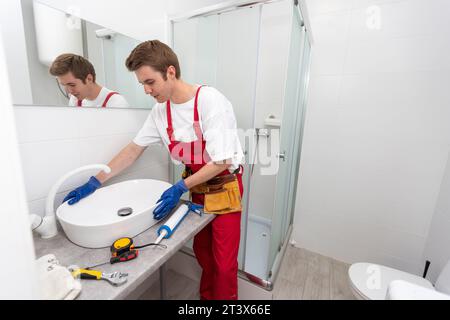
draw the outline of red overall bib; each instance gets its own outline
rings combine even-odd
[[[241,211],[226,214],[218,215],[204,228],[195,236],[194,241],[193,248],[198,261],[202,269],[202,273],[200,285],[200,295],[201,299],[233,300],[237,298],[237,289],[238,255],[240,235]],[[201,86],[197,90],[195,98],[194,111],[194,119],[193,126],[197,140],[187,143],[173,140],[173,129],[169,99],[166,104],[166,110],[168,126],[167,131],[170,140],[169,149],[171,157],[182,162],[195,173],[211,160],[205,148],[206,142],[203,137],[199,122],[198,107],[198,97]],[[204,205],[204,194],[194,194],[192,196],[192,202]],[[236,174],[238,180],[241,196],[243,195],[242,172]],[[229,174],[229,170],[225,170],[218,175],[224,175]]]
[[[115,94],[119,94],[116,92],[110,92],[106,97],[101,107],[103,108],[106,107],[107,103],[111,97],[112,96]],[[77,100],[77,106],[80,107],[82,106],[82,100]]]

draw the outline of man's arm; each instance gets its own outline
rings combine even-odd
[[[219,162],[208,163],[208,164],[204,166],[197,172],[184,180],[187,188],[190,189],[195,186],[207,181],[212,178],[216,176],[223,171],[229,168],[231,164],[231,158],[223,161]]]
[[[111,178],[115,176],[127,168],[137,160],[147,147],[140,146],[134,143],[135,142],[130,142],[127,146],[120,151],[108,164],[112,171],[108,174],[102,171],[96,175],[96,179],[102,184]]]

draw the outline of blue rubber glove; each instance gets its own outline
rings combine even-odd
[[[73,190],[64,198],[63,202],[69,200],[68,205],[72,205],[77,202],[91,194],[101,186],[101,183],[93,176],[91,176],[88,182],[81,186]]]
[[[160,198],[157,202],[157,204],[159,203],[153,212],[154,219],[158,220],[162,219],[168,215],[175,207],[178,203],[183,193],[187,192],[189,190],[186,185],[183,179],[182,179],[172,186],[163,193]]]

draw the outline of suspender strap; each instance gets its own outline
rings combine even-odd
[[[195,98],[194,111],[194,118],[193,127],[197,137],[199,140],[203,140],[203,137],[202,132],[200,128],[199,118],[198,109],[198,97],[200,90],[203,86],[200,86],[197,90]]]
[[[198,97],[200,90],[203,86],[200,86],[197,90],[196,92],[194,108],[194,123],[199,121],[198,106]]]
[[[167,100],[166,105],[166,114],[168,126],[166,130],[170,141],[170,142],[174,141],[172,139],[173,130],[171,113],[170,104],[170,100]]]
[[[106,107],[107,103],[111,97],[112,96],[115,94],[119,94],[116,92],[110,92],[106,97],[102,105],[103,108]],[[82,106],[82,100],[77,100],[77,106],[80,107]]]
[[[200,86],[197,90],[196,92],[194,108],[194,120],[193,124],[194,130],[196,134],[199,139],[202,139],[202,133],[200,127],[199,121],[198,104],[198,98],[199,92],[202,86]],[[173,133],[172,119],[171,114],[170,100],[167,100],[166,105],[166,113],[167,121],[168,125],[166,130],[170,141],[172,142],[173,141],[172,137]]]
[[[112,96],[115,94],[119,94],[116,92],[110,92],[105,99],[102,105],[102,108],[106,107],[107,103],[111,97]]]

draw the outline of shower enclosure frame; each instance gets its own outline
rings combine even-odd
[[[180,22],[198,17],[205,17],[211,15],[232,11],[246,7],[262,5],[281,1],[284,0],[262,0],[258,1],[240,0],[231,0],[223,3],[202,8],[180,15],[171,16],[167,17],[166,34],[166,38],[173,49],[174,45],[174,24]],[[283,242],[270,269],[269,279],[262,279],[245,271],[239,269],[238,276],[242,279],[249,281],[269,291],[273,289],[273,285],[279,270],[279,267],[287,245],[287,241]],[[306,8],[301,1],[294,0],[294,5],[297,9],[301,20],[301,27],[305,28],[305,39],[309,44],[312,49],[312,38],[309,32],[306,32],[309,28],[309,22],[301,12],[306,12]],[[287,228],[284,239],[289,239],[292,231],[293,205],[292,206],[292,211],[287,217],[289,221],[282,222]],[[242,231],[242,237],[247,241],[247,233],[248,213],[245,212],[243,233]],[[172,181],[176,181],[174,166],[170,164],[169,169],[169,176]],[[180,250],[184,253],[194,257],[195,256],[191,248],[185,247]],[[301,114],[302,122],[295,124],[302,133],[303,131],[304,113]],[[250,178],[252,177],[249,175],[246,180],[248,188],[251,188]],[[249,205],[249,197],[247,197],[244,208],[248,209]],[[304,86],[306,89],[309,76],[308,72]],[[306,107],[306,93],[305,91],[303,103]],[[246,245],[245,243],[243,257],[245,261],[245,256]],[[289,200],[295,202],[295,196]],[[254,122],[254,113],[253,116],[253,127],[255,127]],[[253,113],[256,111],[254,105]],[[302,71],[300,67],[299,74]],[[298,154],[299,160],[300,158],[300,154]],[[245,262],[242,264],[245,266]]]

